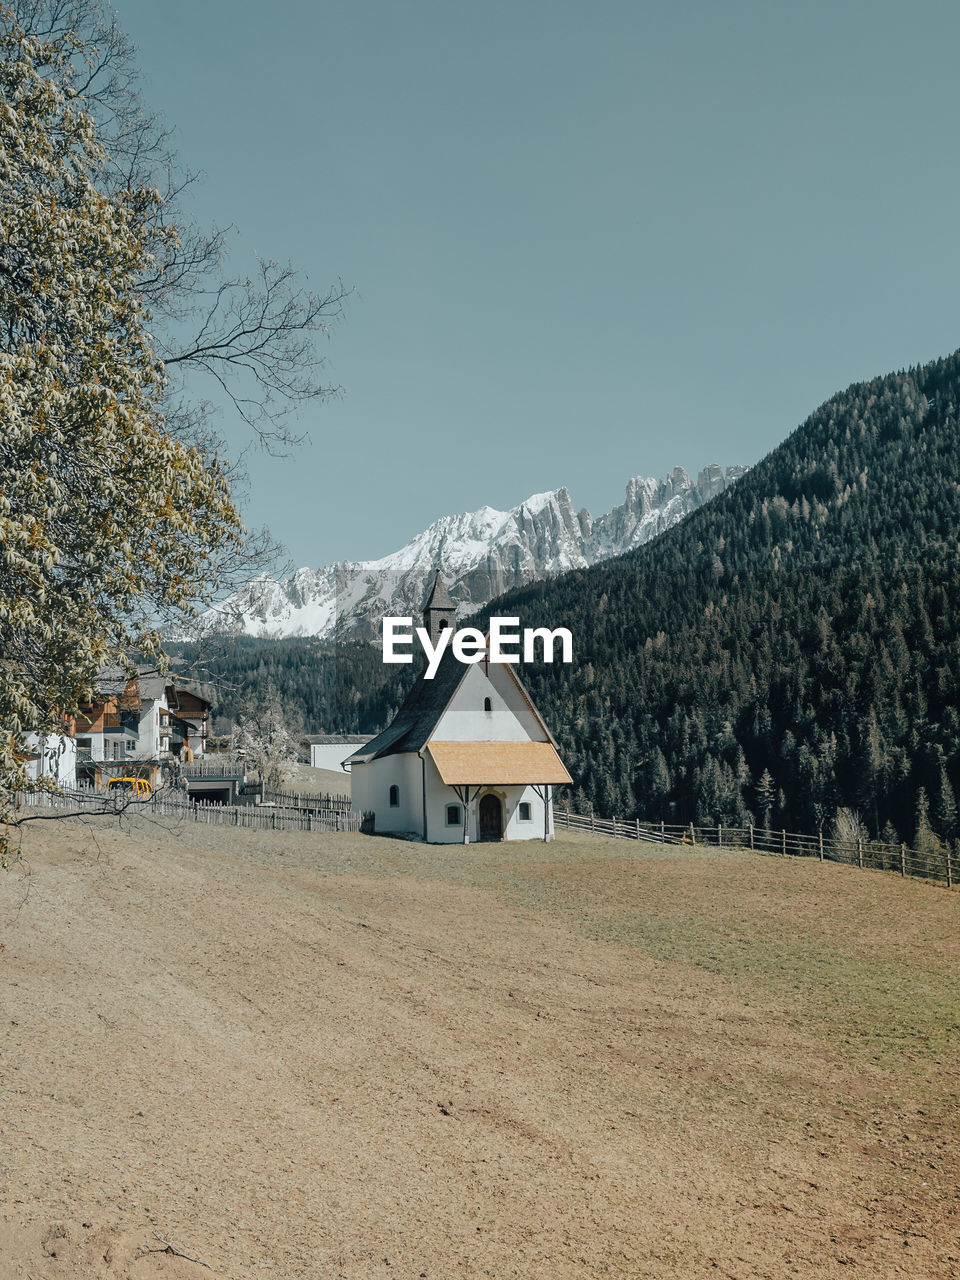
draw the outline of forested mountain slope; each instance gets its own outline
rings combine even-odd
[[[960,779],[960,354],[856,386],[832,398],[738,483],[655,540],[624,556],[518,589],[491,603],[484,614],[519,615],[523,625],[569,626],[575,638],[575,665],[525,666],[523,676],[559,740],[565,760],[578,783],[571,798],[580,809],[709,824],[755,821],[809,831],[830,823],[841,806],[858,811],[869,832],[913,841],[928,823],[942,838],[957,838],[955,791]],[[413,667],[384,667],[372,646],[239,640],[207,667],[224,678],[221,712],[234,716],[242,701],[276,684],[297,728],[373,732],[387,723],[414,675]]]
[[[870,830],[912,838],[927,812],[940,836],[956,836],[955,788],[960,770],[960,552],[960,354],[929,365],[859,384],[832,398],[734,487],[655,541],[619,559],[511,593],[490,605],[489,613],[519,614],[524,625],[569,626],[575,637],[576,665],[526,668],[523,676],[562,744],[565,760],[579,783],[576,800],[600,811],[705,823],[756,820],[813,830],[843,806],[858,810]]]

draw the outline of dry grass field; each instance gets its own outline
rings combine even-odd
[[[0,876],[0,1275],[5,1280],[174,1280],[576,1277],[871,1278],[960,1276],[958,1188],[960,1041],[960,895],[892,875],[724,850],[678,850],[568,837],[550,844],[433,847],[356,835],[269,833],[138,818],[120,826],[37,822],[25,834],[22,863]]]

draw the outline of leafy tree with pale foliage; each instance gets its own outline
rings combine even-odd
[[[162,410],[166,376],[149,331],[151,317],[138,285],[177,241],[176,230],[163,222],[157,190],[118,185],[76,83],[76,42],[27,34],[7,7],[0,7],[0,470],[0,814],[25,778],[22,760],[25,734],[50,731],[92,695],[97,670],[133,649],[159,655],[158,619],[191,614],[220,553],[239,544],[243,532],[219,459],[171,433]]]

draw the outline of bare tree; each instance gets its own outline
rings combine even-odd
[[[837,810],[833,825],[834,838],[838,843],[852,845],[866,835],[865,829],[859,812],[846,807],[842,807]]]
[[[243,755],[249,768],[254,769],[265,786],[275,791],[281,789],[289,774],[290,768],[297,760],[296,742],[286,726],[281,701],[274,692],[269,694],[240,715],[238,726],[234,734],[234,749]]]
[[[200,177],[181,168],[173,146],[171,131],[158,114],[147,109],[141,97],[135,47],[103,0],[10,0],[10,10],[25,31],[57,43],[73,66],[73,90],[84,110],[94,119],[105,154],[102,178],[106,194],[121,198],[146,186],[160,195],[153,213],[143,224],[152,237],[153,264],[138,279],[138,294],[154,316],[154,342],[167,370],[166,421],[172,433],[199,445],[206,452],[222,451],[222,443],[209,426],[211,404],[193,396],[194,374],[203,376],[226,397],[268,452],[283,452],[303,438],[291,429],[288,415],[306,401],[320,402],[340,392],[337,386],[324,382],[318,341],[340,317],[347,290],[339,279],[323,292],[312,292],[291,265],[259,259],[251,273],[230,272],[227,257],[228,225],[201,229],[186,211],[183,196]]]

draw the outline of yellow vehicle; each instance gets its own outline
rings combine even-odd
[[[107,783],[107,794],[118,799],[127,792],[129,800],[147,800],[152,794],[152,788],[149,782],[143,778],[121,777],[114,777]]]

